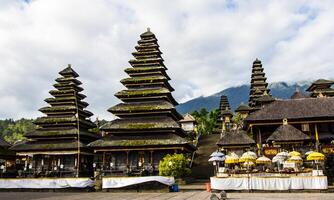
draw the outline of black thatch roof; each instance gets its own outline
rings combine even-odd
[[[298,141],[302,141],[310,139],[310,137],[305,134],[301,131],[291,125],[287,124],[284,124],[280,126],[268,137],[267,142],[271,141],[280,142],[289,142],[289,141],[293,142]]]
[[[255,144],[255,141],[251,138],[249,137],[245,131],[241,130],[230,130],[232,131],[224,132],[222,136],[217,143],[218,146],[233,146],[250,145]]]
[[[71,75],[75,77],[77,77],[80,75],[76,74],[78,73],[74,71],[70,64],[69,63],[68,67],[59,72],[60,75],[65,75],[63,76]]]
[[[6,148],[10,148],[8,147],[12,146],[1,137],[0,138],[0,147]]]
[[[241,103],[235,111],[236,112],[242,112],[245,111],[243,112],[247,111],[247,112],[252,110],[249,106],[243,103]]]
[[[323,79],[319,79],[317,80],[311,84],[307,90],[305,90],[310,92],[318,88],[319,86],[323,88],[328,88],[332,85],[334,84],[334,81],[330,80]]]
[[[260,109],[250,114],[245,120],[246,123],[256,122],[273,121],[281,121],[286,117],[289,121],[294,120],[309,119],[330,118],[334,118],[334,97],[327,97],[323,98],[309,98],[299,99],[277,100],[269,104],[264,106]]]
[[[36,151],[41,150],[45,151],[56,150],[76,150],[78,147],[78,142],[76,141],[51,141],[53,142],[47,141],[26,141],[14,145],[9,149],[16,151]],[[86,145],[80,142],[80,148],[86,147]]]
[[[88,146],[95,148],[107,147],[109,148],[116,147],[114,148],[125,147],[130,147],[128,148],[135,147],[157,146],[182,146],[186,145],[189,147],[193,146],[187,140],[178,136],[173,135],[169,134],[171,135],[162,136],[162,135],[158,137],[153,135],[146,137],[148,136],[142,137],[144,136],[125,136],[119,137],[121,136],[108,136],[88,144]]]
[[[123,129],[131,131],[132,130],[140,130],[161,129],[180,129],[180,125],[175,120],[170,117],[143,117],[139,118],[132,118],[116,119],[114,120],[109,123],[107,123],[101,127],[101,130],[109,131],[110,130],[115,130]]]

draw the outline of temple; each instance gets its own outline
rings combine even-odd
[[[275,99],[271,98],[270,91],[268,88],[268,84],[266,81],[267,77],[266,79],[264,71],[262,64],[260,60],[256,59],[253,63],[252,69],[251,82],[249,97],[249,106],[254,110],[258,109],[263,105],[271,102]]]
[[[141,34],[138,44],[135,48],[137,51],[131,54],[135,57],[129,62],[132,67],[124,70],[130,77],[120,81],[127,88],[114,95],[123,102],[112,107],[108,110],[119,118],[101,127],[101,130],[105,132],[105,136],[101,139],[91,143],[89,146],[93,148],[96,154],[95,166],[101,169],[105,175],[119,175],[123,176],[142,175],[144,173],[148,175],[157,174],[159,162],[166,154],[193,152],[196,148],[186,139],[187,135],[182,129],[179,122],[183,117],[176,111],[175,106],[178,104],[170,93],[174,90],[169,83],[170,78],[166,73],[167,69],[163,62],[159,48],[158,41],[154,34],[148,29],[145,33]]]
[[[15,177],[16,175],[16,170],[15,163],[16,159],[15,152],[14,152],[9,149],[11,146],[10,144],[5,141],[1,136],[0,139],[0,178],[7,177]]]
[[[333,97],[334,95],[334,89],[330,87],[334,84],[334,81],[330,80],[320,79],[318,79],[310,85],[310,86],[306,91],[310,92],[311,93],[311,97],[323,97],[321,96]]]
[[[226,95],[222,95],[220,99],[219,109],[219,113],[217,118],[216,125],[214,131],[214,133],[219,134],[223,133],[222,132],[223,126],[223,118],[222,113],[225,112],[227,111],[225,110],[229,110],[231,109],[229,103],[228,99]]]
[[[93,153],[87,146],[88,143],[98,139],[98,135],[89,131],[97,126],[88,119],[94,114],[84,109],[89,105],[82,100],[87,96],[80,93],[83,89],[80,81],[76,78],[79,76],[70,65],[60,72],[60,77],[56,79],[56,83],[54,84],[55,90],[48,91],[53,97],[44,100],[50,105],[38,110],[47,116],[37,118],[33,123],[37,125],[37,129],[33,132],[25,134],[27,141],[15,144],[11,149],[15,151],[18,156],[25,156],[25,161],[23,168],[23,173],[19,176],[38,177],[68,177],[91,176],[93,171],[92,167]]]

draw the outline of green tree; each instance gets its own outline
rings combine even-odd
[[[159,175],[164,176],[172,176],[176,178],[184,177],[185,176],[190,174],[191,173],[191,169],[189,167],[189,159],[183,154],[174,154],[172,155],[168,154],[160,161],[159,166]]]
[[[25,119],[23,118],[15,121],[11,119],[7,120],[1,120],[0,123],[1,136],[8,142],[13,144],[14,143],[17,141],[25,139],[24,136],[24,134],[31,132],[35,130],[36,126],[32,123],[34,121],[31,119]]]
[[[192,114],[196,120],[198,124],[197,127],[198,132],[199,132],[204,135],[207,135],[212,133],[215,127],[219,113],[219,110],[217,109],[210,112],[209,112],[204,108],[202,108],[198,111],[194,111]]]

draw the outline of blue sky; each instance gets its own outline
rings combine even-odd
[[[212,0],[202,1],[193,0],[147,1],[101,0],[97,1],[85,0],[30,0],[0,0],[0,118],[40,117],[39,108],[46,105],[43,100],[50,96],[47,91],[51,90],[58,72],[70,62],[79,74],[87,97],[86,101],[91,105],[87,108],[101,118],[111,119],[112,115],[105,110],[119,102],[113,95],[124,87],[118,82],[127,75],[122,71],[129,66],[128,62],[141,33],[148,27],[157,35],[169,74],[172,79],[171,84],[175,89],[174,96],[180,102],[203,95],[210,95],[231,86],[249,83],[252,61],[257,57],[262,60],[269,82],[285,81],[290,82],[334,77],[334,28],[332,20],[334,19],[334,1],[286,1],[282,0],[272,1],[263,0],[255,1]]]

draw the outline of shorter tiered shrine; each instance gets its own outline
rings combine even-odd
[[[94,114],[84,109],[89,105],[82,100],[87,96],[80,93],[83,89],[80,81],[76,78],[79,76],[70,65],[60,72],[61,77],[57,78],[54,85],[55,89],[49,92],[53,97],[44,100],[51,106],[44,107],[39,110],[47,116],[37,118],[34,122],[37,126],[36,130],[30,133],[26,133],[27,141],[15,144],[11,149],[15,151],[18,156],[24,156],[24,164],[21,176],[31,176],[35,177],[44,176],[91,176],[93,171],[92,166],[93,156],[92,152],[86,145],[94,140],[98,139],[98,135],[90,132],[90,129],[95,128],[95,124],[90,121],[89,117]]]

